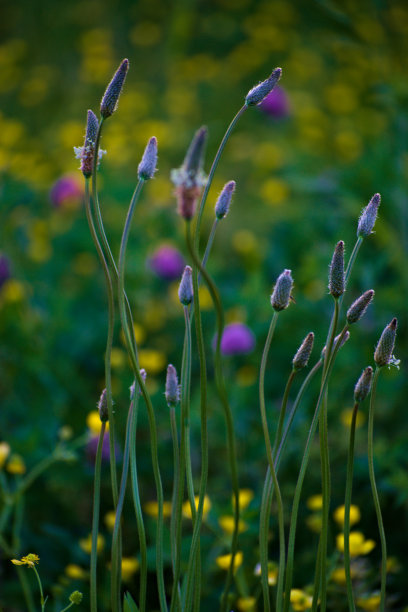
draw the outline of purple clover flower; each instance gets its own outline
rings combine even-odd
[[[242,323],[237,322],[227,325],[224,329],[221,341],[221,352],[225,355],[230,355],[247,354],[253,351],[255,344],[255,336],[251,329]]]
[[[66,203],[71,202],[79,203],[83,196],[83,192],[82,181],[80,182],[77,177],[70,174],[66,174],[59,178],[52,186],[49,195],[50,200],[52,205],[58,208],[65,205]]]
[[[290,105],[287,93],[281,86],[275,86],[273,90],[265,97],[259,105],[259,108],[266,114],[276,119],[285,119],[290,113]]]
[[[183,257],[177,249],[169,245],[163,245],[158,248],[148,260],[148,265],[152,271],[156,273],[156,275],[165,280],[172,280],[179,279],[184,269],[184,265],[185,265]]]

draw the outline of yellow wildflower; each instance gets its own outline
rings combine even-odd
[[[26,471],[26,467],[23,459],[19,454],[14,454],[10,456],[7,464],[6,469],[9,473],[19,475],[23,475]]]
[[[364,536],[361,532],[355,531],[350,533],[349,542],[350,556],[354,557],[367,554],[371,552],[376,545],[376,543],[372,540],[365,540]],[[336,539],[336,544],[337,548],[340,552],[344,552],[344,534],[339,534]]]
[[[203,520],[205,520],[211,508],[211,502],[208,496],[206,494],[204,498],[203,509]],[[191,513],[190,501],[185,501],[182,506],[182,510],[183,516],[191,519],[192,516]],[[197,510],[199,501],[199,496],[195,496],[195,506]]]
[[[224,515],[219,518],[218,521],[220,525],[224,532],[228,534],[233,534],[235,521],[233,516]],[[248,529],[248,525],[243,520],[239,520],[238,530],[240,534]]]
[[[312,597],[302,590],[298,589],[292,589],[290,593],[290,601],[294,611],[301,611],[309,609],[312,607]]]
[[[237,600],[237,605],[238,609],[242,612],[253,612],[256,608],[256,598],[254,597],[242,597]]]
[[[26,565],[32,568],[40,561],[39,556],[36,554],[31,553],[27,555],[22,557],[21,560],[13,559],[10,561],[15,565],[19,566],[23,565]]]
[[[381,599],[380,594],[374,594],[366,598],[361,598],[357,599],[357,605],[364,610],[371,611],[375,612],[375,611],[379,610],[379,606],[380,602]]]
[[[122,573],[122,579],[126,582],[132,580],[133,574],[137,572],[139,568],[139,562],[136,558],[132,557],[122,557],[121,569]]]
[[[321,510],[323,505],[322,496],[321,494],[317,494],[312,496],[307,499],[307,507],[311,510]]]
[[[74,580],[83,580],[88,578],[88,572],[83,569],[83,568],[76,564],[70,564],[65,567],[65,574],[70,578]]]
[[[158,515],[158,501],[149,501],[144,504],[143,508],[148,516],[157,517]],[[170,517],[172,513],[172,506],[171,502],[165,501],[163,503],[163,517],[166,518]]]
[[[218,567],[224,570],[228,570],[230,565],[231,559],[231,554],[227,554],[225,555],[221,555],[216,558],[216,563]],[[234,572],[242,565],[243,559],[243,553],[240,551],[238,551],[235,556],[234,561]]]
[[[99,435],[101,428],[102,424],[98,410],[94,410],[87,414],[86,423],[92,435],[95,436]],[[106,431],[108,431],[110,423],[106,422]]]
[[[91,553],[92,541],[92,537],[90,533],[87,537],[80,540],[79,543],[80,548],[85,552],[89,554]],[[102,535],[98,534],[97,539],[97,551],[98,553],[102,551],[104,547],[105,543],[105,539]]]
[[[10,445],[6,442],[0,442],[0,469],[1,469],[6,461],[6,460],[10,453]]]
[[[361,516],[359,507],[355,505],[350,505],[350,526],[356,523],[360,520]],[[335,510],[333,514],[334,520],[342,527],[344,523],[345,508],[344,504]]]

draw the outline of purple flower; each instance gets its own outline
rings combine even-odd
[[[97,435],[90,438],[86,445],[86,454],[88,461],[92,464],[94,464],[96,456],[97,449],[99,436]],[[102,446],[102,462],[108,463],[110,458],[109,433],[107,431],[104,435]],[[116,459],[119,459],[121,455],[120,450],[117,444],[115,442],[115,451]]]
[[[6,281],[10,278],[11,274],[9,261],[7,257],[3,255],[0,255],[0,289]]]
[[[174,280],[180,277],[184,268],[184,259],[180,252],[174,247],[167,245],[163,245],[158,248],[148,260],[149,267],[161,278],[167,280]]]
[[[67,174],[58,179],[51,188],[49,196],[52,205],[58,208],[68,203],[79,203],[83,196],[83,192],[82,181],[79,181],[77,177],[73,175]]]
[[[227,325],[224,329],[221,341],[221,352],[226,355],[246,354],[252,352],[255,346],[255,335],[245,324],[236,322]]]
[[[275,86],[273,90],[267,95],[259,105],[259,108],[266,114],[276,119],[282,119],[286,117],[290,114],[290,105],[289,100],[287,94],[283,88],[279,86]]]

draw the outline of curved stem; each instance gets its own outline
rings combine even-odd
[[[381,546],[381,552],[382,556],[381,565],[381,589],[380,612],[384,612],[385,608],[387,559],[386,541],[379,498],[376,484],[374,468],[373,443],[374,410],[375,402],[376,390],[380,368],[377,367],[374,374],[372,384],[369,410],[368,433],[368,459],[369,475],[373,498],[378,524]]]
[[[356,422],[359,405],[357,402],[353,406],[348,455],[346,484],[345,497],[344,522],[344,558],[346,582],[347,593],[349,612],[355,612],[355,607],[353,595],[352,583],[350,565],[351,567],[350,550],[350,545],[349,541],[350,535],[350,511],[352,491],[353,472],[354,452]]]
[[[100,502],[101,478],[101,464],[103,443],[106,427],[106,423],[102,421],[98,442],[95,460],[94,489],[93,506],[92,529],[91,559],[90,566],[90,606],[91,612],[97,612],[97,543],[99,524]]]

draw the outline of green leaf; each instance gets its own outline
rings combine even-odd
[[[124,600],[123,605],[124,612],[139,612],[139,609],[129,592],[126,592],[124,596]]]

